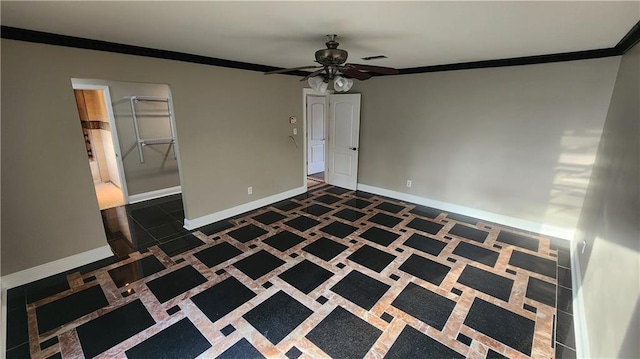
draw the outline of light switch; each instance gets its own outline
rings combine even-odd
[[[297,135],[297,128],[293,128],[293,135]]]

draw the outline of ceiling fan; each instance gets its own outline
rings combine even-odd
[[[315,52],[315,56],[316,62],[320,65],[313,65],[282,69],[266,72],[265,75],[290,72],[298,70],[313,69],[317,69],[300,80],[303,81],[308,80],[311,87],[320,92],[326,92],[329,81],[334,80],[334,88],[338,91],[348,91],[351,87],[353,82],[351,79],[340,76],[342,74],[360,80],[366,80],[372,77],[371,73],[388,74],[398,74],[399,70],[389,67],[375,66],[359,64],[345,63],[348,56],[348,52],[342,49],[337,48],[339,44],[336,40],[337,35],[333,34],[327,35],[326,49],[320,49]]]

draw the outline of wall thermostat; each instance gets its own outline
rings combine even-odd
[[[297,121],[297,117],[293,116],[292,116],[288,119],[290,120],[290,124],[295,124]]]

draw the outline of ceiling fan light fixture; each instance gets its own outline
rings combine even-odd
[[[334,82],[334,89],[339,92],[345,92],[351,89],[351,88],[353,84],[353,80],[351,79],[345,78],[341,76],[336,76]]]
[[[326,93],[328,89],[328,82],[325,82],[323,77],[319,76],[315,76],[317,77],[312,77],[308,79],[308,82],[310,86],[314,91],[322,93]]]

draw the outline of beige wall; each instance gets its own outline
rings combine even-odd
[[[572,230],[576,225],[621,57],[590,60],[486,69],[479,69],[377,78],[356,84],[354,91],[362,93],[359,177],[360,183],[532,222]],[[406,180],[413,180],[412,188],[406,188]]]
[[[640,358],[640,309],[639,305],[640,293],[640,44],[636,46],[622,58],[594,169],[576,237],[577,248],[581,249],[583,240],[588,243],[584,254],[577,254],[583,281],[578,287],[583,296],[591,356],[595,358],[613,357],[622,358]]]
[[[301,86],[298,78],[290,76],[265,76],[260,73],[188,63],[37,44],[3,39],[2,45],[2,152],[2,205],[5,209],[2,220],[2,276],[11,273],[102,246],[106,243],[85,151],[70,78],[85,78],[167,84],[171,87],[182,166],[181,181],[188,219],[195,218],[295,188],[303,185],[303,147],[296,148],[288,137],[292,128],[287,119],[292,115],[301,118]],[[246,195],[248,186],[253,186],[253,195]]]

